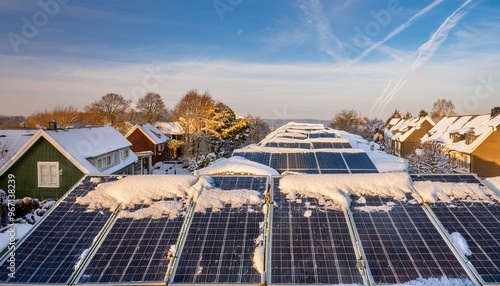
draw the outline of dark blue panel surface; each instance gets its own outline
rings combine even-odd
[[[316,152],[316,156],[318,161],[319,167],[321,170],[326,169],[347,169],[347,167],[340,153],[318,152]]]
[[[354,169],[358,169],[369,170],[367,169],[377,170],[375,166],[370,159],[366,153],[341,153],[344,158],[348,166],[351,171]]]
[[[483,280],[488,283],[500,283],[500,206],[497,204],[467,203],[456,201],[452,204],[439,203],[430,205],[431,209],[447,231],[450,233],[457,232],[461,234],[466,240],[473,255],[467,257]]]
[[[469,279],[465,270],[432,223],[420,205],[376,197],[366,197],[366,203],[359,203],[358,198],[354,198],[351,207],[355,224],[375,284],[402,284],[420,278],[439,278],[443,276],[450,278],[458,278]],[[381,206],[392,206],[391,211],[383,211],[367,210],[366,207],[378,207]]]
[[[93,211],[86,211],[87,206],[75,203],[76,197],[82,197],[95,188],[96,184],[91,182],[92,177],[87,177],[57,205],[31,234],[17,248],[15,252],[16,262],[16,269],[15,278],[11,279],[6,275],[0,275],[0,282],[15,283],[68,283],[75,270],[75,266],[80,259],[81,254],[92,245],[93,241],[112,214],[108,209],[97,209]],[[102,182],[115,181],[116,177],[97,177]],[[0,268],[6,269],[5,262]]]
[[[270,282],[274,284],[350,284],[363,284],[362,276],[356,266],[356,257],[345,216],[343,212],[324,209],[313,199],[302,199],[301,203],[294,201],[289,201],[278,191],[278,180],[275,180],[274,199],[271,245],[271,261]],[[309,217],[304,216],[306,212],[311,212]]]

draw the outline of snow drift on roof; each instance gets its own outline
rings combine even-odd
[[[124,210],[119,213],[118,218],[125,218],[140,219],[147,218],[158,219],[167,216],[171,219],[174,219],[185,214],[185,207],[184,203],[180,200],[163,200],[159,201],[155,201],[149,206],[139,209],[135,211],[130,211]]]
[[[88,205],[90,210],[101,207],[109,208],[112,212],[120,203],[124,209],[131,208],[140,204],[151,205],[155,201],[168,198],[179,198],[194,197],[196,192],[193,185],[197,182],[197,177],[186,175],[159,175],[155,176],[147,175],[137,175],[135,176],[129,176],[117,181],[100,184],[95,189],[83,197],[77,198],[76,202],[83,205]]]
[[[456,199],[469,202],[474,202],[495,203],[495,201],[500,202],[500,198],[490,189],[485,186],[473,183],[459,183],[422,181],[418,181],[413,183],[415,189],[425,202],[432,203],[441,202],[450,203]]]
[[[31,137],[39,130],[0,130],[0,151],[4,152],[0,158],[0,167],[19,150],[22,146],[28,142]]]
[[[205,168],[198,170],[193,173],[196,175],[201,175],[220,174],[229,173],[242,174],[263,175],[270,176],[279,175],[279,173],[274,169],[268,166],[260,164],[239,156],[235,156],[228,158],[221,158],[216,161],[211,165]]]
[[[485,179],[484,182],[487,184],[500,195],[500,176],[496,177],[494,177]]]
[[[286,194],[288,199],[296,199],[297,196],[302,197],[310,197],[318,199],[320,204],[334,209],[344,209],[349,207],[351,200],[349,195],[360,196],[377,196],[388,197],[400,200],[406,200],[406,193],[412,193],[410,179],[406,173],[388,173],[384,174],[343,174],[321,175],[295,175],[287,176],[281,179],[279,186],[282,193]]]

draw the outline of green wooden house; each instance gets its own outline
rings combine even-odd
[[[0,167],[0,189],[9,190],[15,189],[15,197],[22,198],[27,196],[40,199],[49,198],[59,198],[85,175],[124,174],[134,174],[134,165],[137,161],[137,157],[130,149],[131,143],[127,140],[116,130],[110,126],[102,127],[92,127],[69,129],[64,130],[55,128],[37,131],[19,150]],[[15,188],[11,184],[15,180]]]

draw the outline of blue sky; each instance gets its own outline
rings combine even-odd
[[[133,1],[129,0],[101,1],[50,0],[30,1],[4,1],[0,1],[0,91],[1,97],[0,114],[25,115],[51,108],[58,104],[74,105],[81,108],[109,92],[114,92],[135,100],[147,91],[158,92],[170,108],[189,90],[209,91],[215,99],[225,102],[241,115],[259,115],[265,118],[304,118],[329,119],[341,109],[355,109],[365,116],[386,118],[395,109],[416,114],[422,109],[431,110],[433,102],[440,98],[452,99],[461,114],[487,113],[494,106],[500,105],[500,4],[498,0],[377,0],[323,1],[317,0],[287,1],[241,0]]]

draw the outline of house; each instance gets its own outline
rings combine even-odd
[[[457,166],[454,171],[458,173],[475,173],[481,177],[491,177],[500,176],[500,113],[498,109],[493,109],[491,114],[444,117],[434,128],[430,130],[428,135],[422,138],[423,141],[433,141],[438,143],[453,157],[457,160]]]
[[[161,131],[163,134],[171,139],[183,141],[184,139],[184,134],[185,134],[181,125],[177,122],[157,122],[155,125],[157,129]]]
[[[69,129],[59,129],[55,126],[46,130],[41,129],[31,136],[19,150],[0,167],[0,188],[7,190],[10,183],[9,178],[14,177],[15,182],[16,198],[27,196],[38,198],[59,198],[79,180],[85,175],[116,174],[133,174],[134,167],[137,157],[130,149],[131,143],[124,138],[117,130],[110,126]]]
[[[140,124],[134,126],[124,137],[132,143],[131,151],[137,152],[152,151],[152,164],[165,160],[166,145],[169,138],[165,135],[159,130],[151,124]]]
[[[415,117],[408,119],[395,118],[391,119],[384,133],[388,145],[392,151],[392,153],[400,157],[405,158],[410,155],[421,141],[421,138],[427,134],[427,132],[433,128],[435,124],[429,116],[421,116],[419,117]]]
[[[29,130],[23,129],[25,130],[0,130],[0,167],[7,162],[9,158],[11,158],[30,138],[39,130]]]

